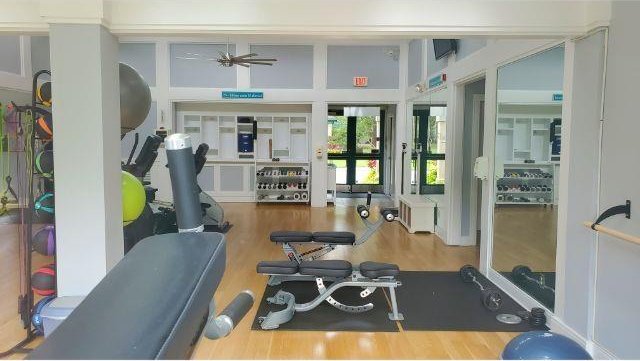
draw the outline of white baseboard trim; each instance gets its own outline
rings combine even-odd
[[[498,272],[490,268],[486,277],[523,307],[528,310],[534,307],[539,307],[545,309],[547,317],[547,325],[551,331],[567,336],[580,344],[591,354],[594,359],[616,359],[615,355],[595,342],[588,340],[565,323],[556,315],[532,297],[523,291]]]

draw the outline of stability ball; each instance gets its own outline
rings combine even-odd
[[[55,295],[56,279],[56,275],[55,264],[50,264],[40,268],[33,273],[31,278],[32,288],[33,292],[39,295],[44,296]]]
[[[45,306],[57,297],[53,296],[47,296],[43,298],[34,305],[33,310],[32,320],[32,324],[35,330],[36,335],[44,335],[44,330],[42,317],[41,313]]]
[[[47,225],[34,234],[32,244],[35,251],[45,256],[51,256],[55,254],[55,229],[53,225]]]
[[[146,201],[146,196],[144,188],[141,182],[134,176],[128,172],[122,171],[121,181],[122,195],[122,204],[123,224],[126,225],[134,221],[142,214]]]
[[[123,63],[119,63],[120,100],[121,130],[121,136],[123,136],[128,132],[136,128],[143,123],[147,116],[151,105],[151,96],[149,87],[140,74],[135,69],[128,65]]]
[[[505,360],[590,360],[593,358],[579,344],[567,337],[562,335],[546,331],[531,331],[522,334],[511,340],[505,347],[502,353],[501,358]]]

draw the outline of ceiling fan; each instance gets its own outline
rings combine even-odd
[[[278,60],[274,58],[253,58],[259,54],[253,53],[237,56],[235,56],[229,53],[229,44],[227,44],[227,51],[225,52],[219,51],[219,58],[207,58],[199,54],[193,53],[186,53],[186,56],[180,56],[175,58],[187,60],[196,60],[213,61],[217,62],[224,67],[231,67],[235,65],[239,65],[248,68],[252,65],[266,65],[271,66]]]

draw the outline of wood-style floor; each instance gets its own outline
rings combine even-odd
[[[490,359],[498,358],[503,347],[516,334],[510,333],[478,332],[419,332],[375,333],[302,331],[251,331],[250,326],[257,310],[256,304],[231,336],[215,342],[202,338],[192,357],[196,359]],[[364,228],[356,214],[353,204],[359,200],[339,199],[336,207],[320,208],[292,205],[223,204],[227,218],[234,226],[227,234],[227,266],[224,278],[215,296],[216,303],[223,308],[240,290],[251,289],[260,301],[265,287],[266,277],[256,274],[254,265],[261,260],[285,259],[281,249],[268,240],[269,232],[276,230],[329,230],[352,231],[359,235]],[[464,264],[478,264],[478,251],[476,247],[446,247],[436,236],[428,234],[409,234],[398,222],[384,224],[381,230],[366,243],[355,248],[345,247],[332,252],[327,258],[345,259],[355,263],[367,260],[396,263],[404,270],[443,270],[456,271]],[[23,336],[15,309],[17,269],[11,260],[17,258],[17,248],[10,245],[18,241],[5,228],[0,243],[0,258],[3,264],[0,282],[0,294],[3,306],[0,310],[0,348],[5,349]]]

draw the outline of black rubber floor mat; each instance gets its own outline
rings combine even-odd
[[[355,287],[345,287],[334,292],[333,297],[340,302],[352,305],[362,305],[370,302],[374,304],[374,308],[367,312],[356,314],[343,312],[324,302],[314,309],[308,312],[296,313],[291,321],[281,325],[277,330],[324,331],[390,332],[395,332],[399,330],[395,321],[388,319],[389,307],[384,293],[379,289],[365,299],[361,298],[359,294],[362,289]],[[274,311],[281,310],[285,306],[269,305],[265,299],[274,295],[278,290],[282,289],[295,295],[297,303],[309,302],[319,294],[315,282],[296,282],[285,282],[277,286],[267,286],[256,316],[252,325],[252,330],[261,330],[258,317],[267,315],[270,310]]]
[[[501,309],[493,313],[483,307],[481,299],[481,292],[475,285],[462,282],[458,272],[438,272],[404,271],[397,277],[403,284],[397,288],[397,295],[400,312],[404,314],[405,320],[400,322],[404,330],[423,331],[475,331],[498,332],[521,332],[533,330],[526,321],[513,325],[505,324],[496,320],[496,315],[503,313],[514,314],[525,310],[511,298],[503,292],[503,300]],[[491,283],[485,278],[484,282]]]

